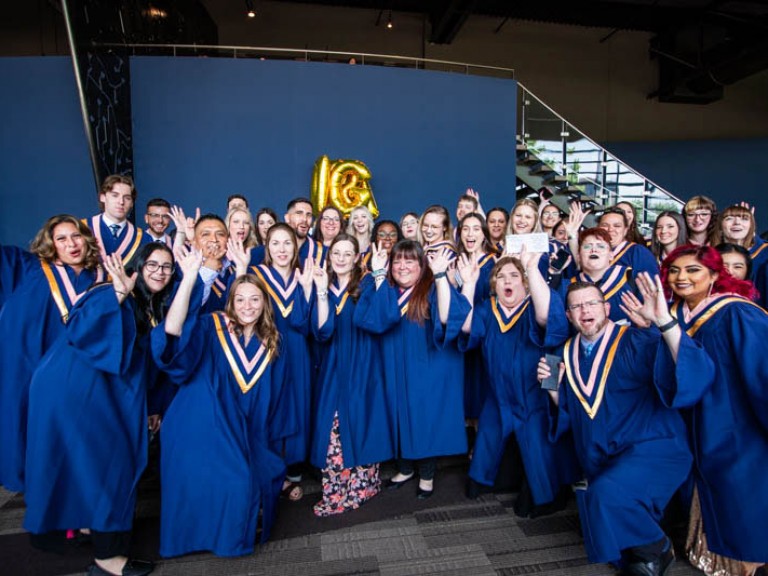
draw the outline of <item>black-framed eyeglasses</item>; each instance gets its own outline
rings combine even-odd
[[[174,264],[162,264],[162,265],[155,261],[150,260],[145,263],[144,267],[151,273],[157,272],[159,270],[164,274],[172,274],[174,270]]]

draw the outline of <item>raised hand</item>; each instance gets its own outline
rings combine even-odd
[[[592,210],[588,210],[584,211],[579,201],[574,201],[570,203],[570,212],[566,221],[565,226],[569,236],[576,237],[586,217]]]
[[[537,266],[542,254],[541,252],[528,252],[525,244],[523,243],[521,250],[517,257],[523,266],[524,270],[528,271],[532,266]]]
[[[201,214],[199,206],[196,209],[195,218],[187,217],[185,224],[186,234],[187,238],[191,241],[195,235],[195,224],[199,221]]]
[[[182,208],[179,206],[173,205],[170,210],[170,215],[175,227],[177,231],[185,235],[187,234],[186,223],[187,218]]]
[[[386,271],[389,257],[387,250],[382,247],[382,243],[379,242],[372,245],[371,264],[373,271],[385,269]]]
[[[475,258],[471,257],[466,254],[461,254],[457,260],[456,265],[463,284],[476,284],[480,275],[480,269]]]
[[[433,273],[436,274],[446,272],[450,264],[451,258],[453,251],[445,247],[438,251],[432,251],[428,260],[429,266]]]
[[[201,252],[194,248],[187,248],[183,246],[176,251],[176,262],[182,272],[184,278],[196,278],[203,263],[203,257]]]
[[[117,254],[113,254],[106,257],[104,265],[112,280],[113,288],[117,296],[119,302],[122,302],[128,294],[132,292],[138,276],[138,271],[129,276],[125,270],[121,259]]]
[[[328,275],[325,269],[319,266],[314,266],[312,272],[312,279],[316,289],[317,293],[323,293],[327,292],[328,288]]]
[[[250,259],[252,248],[248,247],[249,248],[244,247],[243,241],[232,237],[230,237],[227,242],[227,256],[230,260],[234,261],[237,269],[244,273],[250,263]]]
[[[624,312],[633,324],[640,327],[647,328],[651,326],[652,321],[646,318],[641,312],[643,309],[643,303],[631,292],[625,292],[621,294],[622,303],[619,308]]]
[[[309,295],[313,282],[313,273],[314,263],[313,259],[310,255],[305,261],[303,269],[299,270],[297,277],[299,285],[301,285],[306,295]]]

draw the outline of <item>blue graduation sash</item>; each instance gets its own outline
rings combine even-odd
[[[632,268],[618,265],[613,265],[608,270],[606,275],[599,281],[595,282],[590,278],[588,274],[581,272],[576,276],[571,279],[571,283],[578,281],[587,282],[595,284],[603,293],[606,301],[619,292],[628,281]]]
[[[628,326],[618,326],[610,322],[603,336],[595,357],[593,363],[587,383],[583,382],[579,370],[580,333],[567,341],[564,348],[564,359],[566,376],[571,389],[590,419],[594,419],[600,407],[604,397],[606,383],[613,363],[620,340],[626,333]],[[592,404],[589,399],[592,394],[596,384],[597,388]]]
[[[438,252],[445,248],[449,249],[450,253],[449,260],[454,260],[457,256],[456,249],[452,242],[448,240],[443,240],[424,247],[425,254],[431,252]]]
[[[52,266],[46,261],[41,258],[40,262],[42,270],[47,280],[52,297],[59,311],[63,323],[67,323],[70,310],[86,292],[77,293],[65,270],[64,266],[55,264]],[[99,267],[96,272],[94,283],[103,281],[104,277],[103,270]],[[85,269],[82,273],[86,273]]]
[[[251,390],[258,381],[272,358],[272,352],[267,350],[262,342],[253,358],[248,358],[238,340],[228,329],[226,316],[222,313],[214,313],[213,317],[218,339],[235,379],[243,394]]]
[[[510,314],[508,318],[498,304],[496,295],[490,297],[492,312],[496,319],[501,333],[505,333],[511,329],[518,321],[530,304],[530,298],[528,295]]]
[[[288,317],[293,309],[293,299],[294,293],[298,284],[298,280],[295,270],[286,288],[282,288],[282,283],[280,278],[276,278],[272,271],[268,266],[262,264],[257,266],[250,266],[253,273],[263,281],[266,287],[268,293],[274,304],[279,311],[283,318]]]
[[[760,253],[768,247],[768,243],[762,242],[758,243],[756,242],[749,251],[751,259],[755,260]]]
[[[482,268],[484,266],[490,261],[494,262],[495,264],[495,255],[492,253],[488,253],[480,256],[477,262],[478,268]]]
[[[670,311],[673,317],[677,317],[680,326],[684,328],[689,337],[693,337],[701,327],[714,317],[719,311],[729,304],[738,302],[750,305],[760,310],[765,314],[768,314],[762,307],[746,298],[735,295],[722,295],[711,302],[692,318],[690,323],[685,322],[683,307],[680,301],[675,302],[672,306]]]

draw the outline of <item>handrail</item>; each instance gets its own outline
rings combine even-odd
[[[306,49],[244,46],[221,45],[182,44],[114,43],[93,43],[93,47],[107,48],[154,49],[174,49],[174,56],[176,50],[203,50],[232,51],[235,58],[238,52],[271,53],[283,53],[304,55],[305,59],[309,54],[318,55],[327,55],[351,57],[359,57],[364,60],[360,63],[365,65],[364,58],[389,59],[415,63],[418,69],[419,63],[447,65],[464,68],[468,74],[470,68],[508,73],[514,79],[514,69],[510,68],[444,60],[395,55],[355,52]]]

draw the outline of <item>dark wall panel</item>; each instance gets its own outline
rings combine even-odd
[[[158,195],[183,204],[187,211],[199,205],[203,211],[223,211],[226,196],[235,192],[247,195],[254,210],[267,204],[283,214],[286,201],[297,195],[309,196],[313,164],[320,155],[363,160],[371,170],[373,191],[383,216],[394,217],[409,209],[419,211],[431,203],[445,203],[453,213],[458,196],[469,186],[479,189],[486,207],[496,204],[511,206],[514,200],[516,85],[515,81],[403,69],[282,61],[134,57],[131,62],[135,168],[139,192],[142,198]]]
[[[740,201],[745,201],[755,206],[758,228],[761,232],[768,227],[768,188],[765,183],[764,168],[768,152],[768,139],[742,139],[736,140],[678,141],[654,142],[613,142],[604,144],[612,153],[658,184],[684,200],[698,194],[710,196],[721,208]]]
[[[68,57],[31,58],[0,58],[0,75],[2,82],[0,93],[0,211],[0,242],[27,245],[46,218],[57,213],[68,212],[82,217],[97,212],[96,194],[71,61]]]

